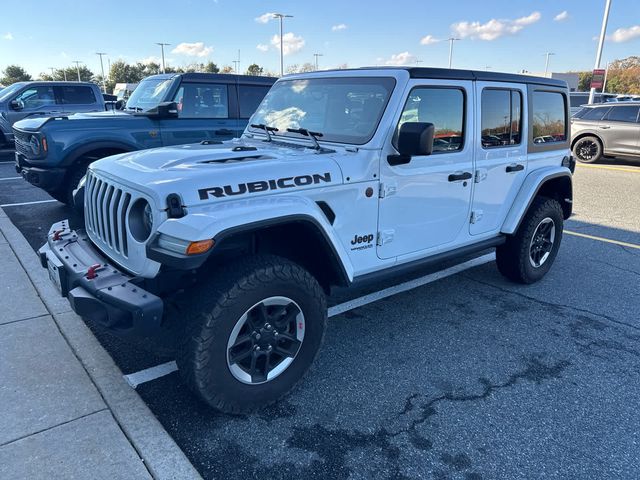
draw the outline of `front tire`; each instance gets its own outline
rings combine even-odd
[[[597,163],[602,158],[603,152],[603,147],[599,139],[594,136],[585,136],[576,141],[572,150],[574,156],[582,163]]]
[[[87,165],[83,165],[75,168],[66,176],[61,186],[56,190],[49,193],[53,198],[66,205],[72,207],[74,206],[73,197],[73,192],[77,187],[80,181],[86,173],[87,169]]]
[[[315,359],[323,339],[327,316],[326,298],[320,286],[313,276],[300,266],[284,258],[268,255],[260,255],[246,258],[233,263],[199,288],[187,304],[184,319],[186,323],[179,350],[177,361],[183,380],[205,403],[223,412],[236,414],[249,412],[273,403],[290,391],[303,376]]]
[[[557,254],[561,242],[563,230],[563,214],[561,206],[557,200],[544,197],[536,197],[532,203],[515,235],[509,237],[505,243],[496,249],[496,261],[499,271],[509,280],[520,283],[529,284],[539,281],[549,271]]]

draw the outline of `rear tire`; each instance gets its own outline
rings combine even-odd
[[[519,283],[529,284],[539,281],[549,270],[557,254],[561,242],[563,230],[563,214],[561,206],[557,200],[545,197],[536,197],[532,203],[516,233],[508,238],[506,243],[496,248],[496,262],[500,273],[510,280]]]
[[[574,157],[576,157],[579,162],[584,163],[597,163],[602,158],[603,152],[603,147],[599,139],[594,136],[585,136],[576,141],[572,150]]]
[[[327,316],[326,299],[320,286],[313,276],[300,266],[284,258],[268,255],[257,255],[234,262],[220,271],[210,280],[203,283],[184,304],[183,319],[185,323],[177,358],[179,369],[185,383],[208,405],[227,413],[238,414],[252,411],[269,405],[288,393],[307,371],[318,353],[324,334]]]

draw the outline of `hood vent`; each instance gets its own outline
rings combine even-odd
[[[259,154],[257,155],[236,156],[234,157],[217,159],[207,160],[199,163],[221,163],[237,161],[252,160],[272,160],[276,158],[266,155]]]

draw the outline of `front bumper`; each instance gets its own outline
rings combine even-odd
[[[17,173],[21,174],[24,179],[35,186],[50,192],[58,189],[63,182],[66,174],[66,169],[60,168],[45,168],[35,167],[29,164],[25,156],[19,152],[15,152],[15,168]]]
[[[119,270],[115,267],[93,247],[84,230],[72,231],[66,220],[53,224],[48,234],[47,243],[39,249],[40,259],[43,267],[48,269],[51,280],[63,296],[68,298],[72,309],[79,315],[101,324],[116,333],[123,335],[146,336],[152,335],[161,324],[163,309],[163,302],[161,298],[141,288],[138,284],[139,279]],[[94,267],[95,277],[89,271]]]

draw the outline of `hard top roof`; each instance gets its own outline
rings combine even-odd
[[[229,74],[199,73],[201,72],[192,72],[188,73],[171,73],[152,75],[142,80],[151,79],[170,79],[179,76],[185,81],[221,81],[225,83],[255,83],[269,85],[273,84],[278,79],[273,77]]]

